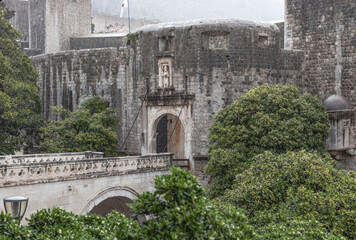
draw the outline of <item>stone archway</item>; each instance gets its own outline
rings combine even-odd
[[[105,190],[97,194],[91,199],[88,202],[82,210],[80,214],[95,214],[99,215],[104,216],[109,213],[113,210],[116,210],[124,214],[128,217],[131,217],[130,209],[126,204],[130,203],[137,198],[137,193],[133,189],[126,187],[114,187]]]
[[[185,135],[182,122],[178,117],[172,114],[165,114],[161,116],[156,120],[152,129],[154,131],[155,141],[155,146],[153,146],[153,150],[157,153],[169,152],[174,154],[173,159],[185,159]]]
[[[119,212],[124,214],[126,217],[130,218],[131,216],[131,211],[129,207],[126,205],[132,203],[132,200],[126,197],[118,196],[116,197],[112,197],[105,200],[101,202],[92,209],[89,213],[90,214],[94,214],[102,216],[106,216],[108,214],[112,211],[115,210]]]

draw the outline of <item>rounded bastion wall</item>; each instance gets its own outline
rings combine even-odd
[[[207,155],[209,141],[208,136],[208,129],[214,117],[220,109],[230,104],[247,91],[259,85],[266,83],[298,83],[299,75],[302,67],[303,55],[299,53],[295,54],[280,49],[280,31],[275,24],[246,21],[235,19],[222,19],[220,20],[198,20],[174,23],[166,23],[146,26],[138,29],[127,37],[130,62],[129,84],[138,90],[135,94],[142,97],[148,95],[146,102],[146,110],[139,116],[137,134],[141,137],[142,149],[149,149],[149,137],[146,136],[147,130],[153,128],[147,123],[154,120],[146,119],[161,109],[179,110],[183,106],[189,105],[189,113],[185,112],[183,122],[190,122],[192,130],[190,134],[190,160],[194,160],[194,156]]]

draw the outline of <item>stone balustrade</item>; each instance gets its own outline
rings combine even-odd
[[[71,161],[87,159],[99,158],[103,158],[104,154],[103,152],[99,152],[87,151],[85,152],[63,153],[59,153],[37,154],[15,155],[6,155],[0,156],[0,165],[5,164],[13,164],[32,163],[53,162],[62,161],[66,161],[73,160]]]
[[[40,183],[61,181],[109,176],[121,175],[139,172],[149,172],[158,170],[167,169],[172,165],[172,154],[166,154],[139,156],[134,156],[107,158],[94,158],[88,159],[84,156],[78,153],[72,155],[68,154],[55,157],[52,154],[42,158],[15,158],[11,161],[7,160],[0,160],[0,187],[7,187]],[[37,161],[41,159],[44,161]]]

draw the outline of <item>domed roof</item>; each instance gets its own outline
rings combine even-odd
[[[338,111],[342,110],[353,109],[352,105],[349,103],[347,99],[342,96],[338,95],[332,95],[324,101],[324,105],[328,112],[329,111]]]

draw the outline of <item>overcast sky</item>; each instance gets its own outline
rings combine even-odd
[[[282,20],[284,17],[284,0],[129,0],[130,6],[130,12],[132,17],[143,18],[158,19],[162,21],[175,21],[192,19],[221,18],[236,18],[260,21],[267,21]],[[92,0],[93,4],[93,10],[96,11],[106,12],[120,15],[122,0]]]

